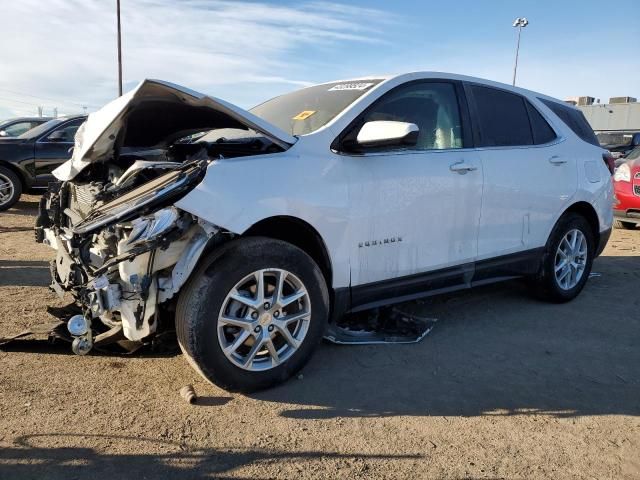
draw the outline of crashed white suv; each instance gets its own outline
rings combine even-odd
[[[42,199],[35,237],[56,249],[52,287],[61,295],[68,290],[83,311],[68,322],[76,353],[86,353],[92,346],[119,338],[145,343],[164,330],[176,330],[179,343],[188,360],[207,379],[229,390],[253,391],[283,381],[303,366],[324,334],[348,313],[506,279],[528,277],[535,289],[554,301],[568,301],[580,293],[588,278],[593,260],[606,245],[612,222],[612,184],[603,151],[580,111],[562,102],[537,93],[489,81],[443,73],[414,73],[327,83],[306,88],[267,101],[248,112],[226,102],[166,82],[149,80],[90,116],[77,133],[73,157],[54,172],[58,180]]]

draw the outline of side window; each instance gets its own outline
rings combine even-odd
[[[16,137],[26,132],[32,128],[31,122],[20,122],[12,125],[4,129],[8,136]]]
[[[544,99],[538,98],[556,115],[579,137],[586,142],[596,146],[600,146],[597,138],[588,122],[581,111],[567,105],[562,104]]]
[[[555,132],[534,106],[527,101],[526,105],[529,116],[533,136],[534,144],[538,145],[548,143],[557,138]]]
[[[58,142],[73,143],[75,134],[82,122],[76,121],[67,123],[56,129],[47,136],[44,140],[50,142]]]
[[[530,145],[534,143],[524,98],[519,95],[493,88],[476,85],[470,86],[475,101],[478,119],[480,124],[480,146],[513,146]]]
[[[364,115],[363,122],[358,124],[360,128],[365,122],[382,120],[415,123],[419,129],[418,139],[416,145],[408,148],[421,150],[463,148],[462,130],[459,106],[457,96],[454,85],[450,83],[426,82],[425,83],[411,84],[395,89],[381,97]]]

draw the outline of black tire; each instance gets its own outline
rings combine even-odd
[[[614,220],[614,227],[618,229],[634,230],[636,228],[636,224],[632,222],[627,222],[619,220]]]
[[[248,237],[232,241],[215,250],[201,261],[200,266],[181,290],[176,309],[176,329],[179,345],[191,365],[207,380],[226,390],[248,393],[273,386],[286,380],[302,368],[307,362],[323,336],[328,321],[329,297],[325,280],[317,264],[302,250],[286,242],[262,237]],[[311,315],[308,330],[301,344],[291,356],[278,366],[262,371],[249,371],[237,366],[226,357],[219,342],[217,333],[218,315],[228,294],[234,286],[246,276],[256,271],[270,268],[278,268],[292,273],[304,284],[311,302]]]
[[[5,201],[0,200],[0,211],[4,211],[12,207],[19,199],[21,195],[22,191],[22,184],[19,177],[11,170],[5,167],[0,166],[0,185],[4,181],[10,182],[12,187],[12,193],[10,197]]]
[[[556,303],[563,303],[572,300],[581,292],[589,277],[591,270],[596,246],[592,228],[584,217],[575,213],[567,213],[560,218],[554,227],[548,240],[542,260],[540,271],[534,279],[535,292],[539,298]],[[560,243],[567,233],[574,229],[578,229],[585,236],[587,243],[587,254],[584,271],[581,278],[573,288],[565,290],[558,284],[555,274],[555,260],[556,252]]]

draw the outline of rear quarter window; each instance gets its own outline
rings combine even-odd
[[[551,142],[557,138],[557,135],[551,127],[534,106],[527,101],[526,104],[530,120],[534,143],[537,145],[543,144]]]
[[[540,98],[538,99],[543,103],[556,115],[580,138],[586,142],[596,146],[600,146],[597,138],[591,127],[581,111],[566,105]]]

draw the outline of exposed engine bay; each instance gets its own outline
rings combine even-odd
[[[69,330],[74,337],[74,353],[85,354],[92,348],[96,334],[122,335],[130,341],[142,342],[159,331],[161,311],[172,308],[172,300],[187,279],[204,250],[232,238],[233,234],[176,208],[173,204],[201,182],[209,165],[230,158],[278,152],[284,149],[267,137],[215,110],[204,112],[201,108],[186,105],[172,91],[165,89],[163,97],[143,98],[136,109],[130,103],[117,116],[89,150],[94,155],[89,162],[71,160],[62,166],[56,176],[70,179],[52,183],[41,200],[36,225],[36,240],[56,249],[56,257],[51,263],[52,287],[61,298],[69,291],[80,311],[69,323]],[[76,136],[76,150],[86,150],[82,145],[85,123]],[[165,119],[160,122],[150,119],[159,115]],[[146,93],[153,94],[153,83]],[[116,131],[111,128],[116,123],[120,126]]]

